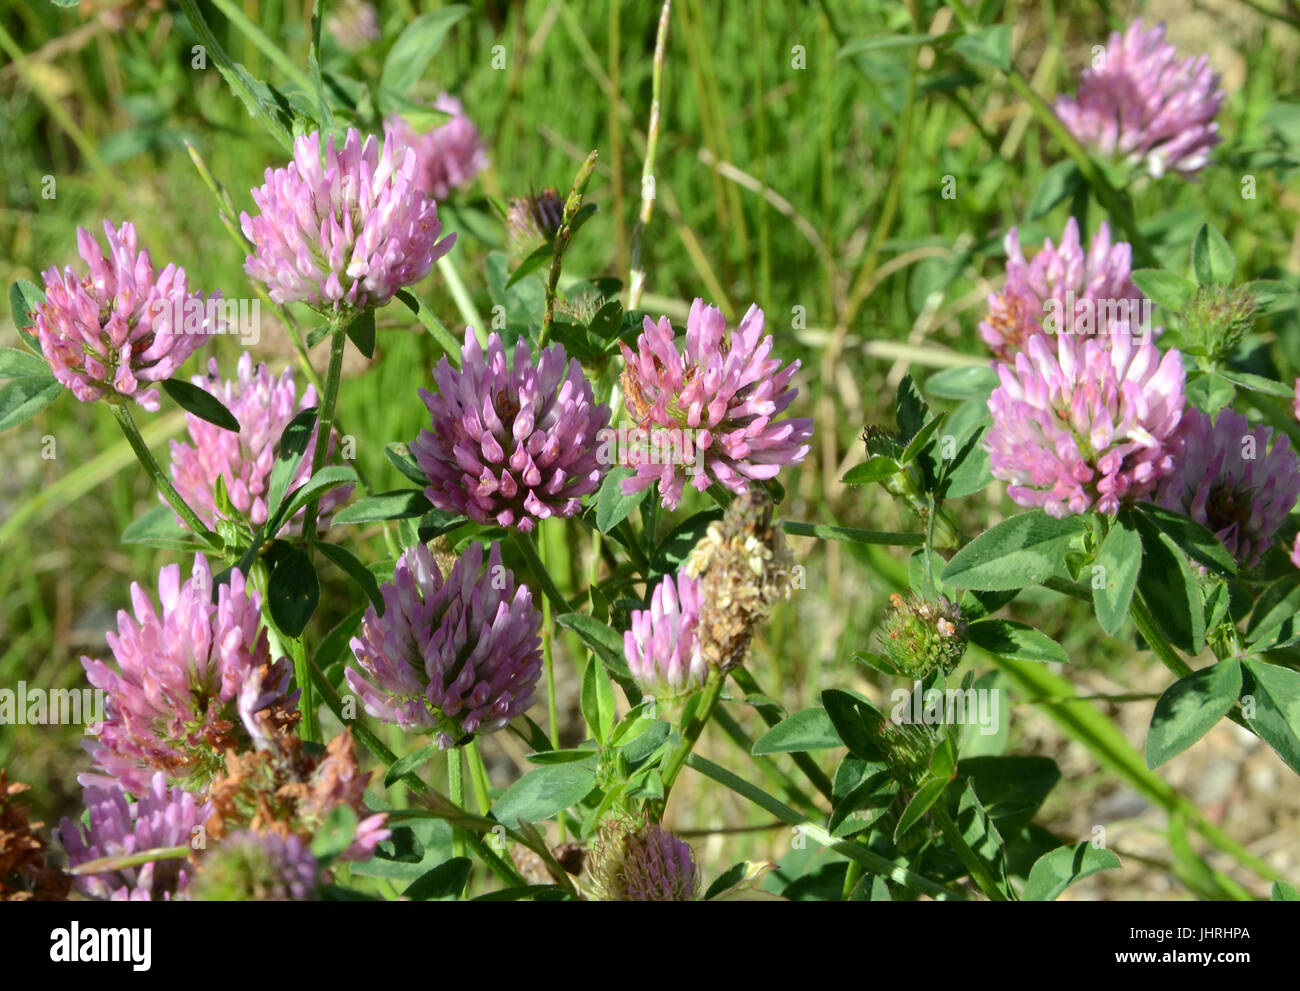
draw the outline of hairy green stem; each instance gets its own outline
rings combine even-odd
[[[572,235],[573,223],[580,209],[585,191],[594,171],[598,156],[597,150],[592,150],[578,171],[564,207],[561,224],[554,237],[552,257],[546,284],[544,317],[539,336],[539,349],[547,347],[554,319],[554,307],[557,295],[563,257]]]
[[[294,141],[293,136],[281,121],[272,116],[270,110],[254,88],[253,82],[245,71],[231,59],[201,13],[196,0],[180,0],[180,5],[200,42],[233,92],[241,99],[249,113],[256,117],[265,129],[288,151],[292,152]]]
[[[1140,592],[1135,592],[1130,605],[1130,615],[1138,632],[1165,666],[1180,679],[1194,673],[1194,669],[1184,661],[1156,624],[1148,606],[1142,598]],[[1258,736],[1254,728],[1250,726],[1240,711],[1239,705],[1227,712],[1227,718],[1254,735]]]
[[[1050,107],[1016,68],[1012,67],[1007,78],[1013,90],[1025,100],[1041,124],[1063,147],[1107,211],[1124,231],[1138,261],[1144,267],[1159,267],[1159,263],[1149,243],[1139,229],[1135,219],[1119,193]]]
[[[78,876],[123,870],[161,860],[188,858],[192,851],[188,845],[178,845],[173,847],[154,848],[121,855],[101,857],[70,868],[67,873]]]
[[[916,547],[923,546],[926,537],[922,533],[871,531],[822,524],[792,521],[786,521],[781,524],[784,532],[790,535],[836,540],[857,543],[878,544],[887,546]]]
[[[1185,677],[1193,673],[1193,669],[1180,657],[1175,649],[1158,629],[1150,612],[1139,592],[1135,592],[1130,604],[1130,615],[1139,633],[1164,665],[1179,678]]]
[[[487,815],[491,809],[490,790],[490,784],[485,764],[475,738],[471,738],[465,747],[467,757],[469,761],[471,784],[479,811],[481,815]]]
[[[858,863],[866,870],[920,894],[927,895],[937,900],[966,900],[966,896],[958,891],[952,891],[876,854],[862,844],[833,837],[820,823],[805,819],[801,814],[732,772],[696,754],[691,754],[686,763],[697,771],[757,805],[820,845]]]
[[[511,532],[533,578],[541,587],[544,594],[541,604],[542,620],[542,638],[544,673],[547,691],[548,737],[553,749],[559,749],[559,727],[553,656],[553,626],[555,617],[552,612],[552,605],[561,616],[568,612],[567,601],[554,582],[530,535],[516,529]],[[565,833],[565,825],[562,818],[560,824],[561,838]]]
[[[1068,680],[1039,663],[1006,658],[996,654],[989,654],[996,666],[1074,740],[1089,750],[1102,766],[1118,774],[1149,802],[1172,815],[1183,814],[1191,828],[1219,850],[1231,856],[1245,867],[1270,880],[1282,879],[1278,872],[1211,823],[1198,808],[1163,780],[1148,770],[1142,757],[1107,717],[1090,703],[1077,700],[1057,702],[1051,700],[1069,697],[1072,686]]]
[[[300,738],[308,742],[321,743],[321,735],[316,696],[311,677],[305,641],[303,637],[285,637],[277,628],[277,633],[281,636],[283,645],[292,659],[296,682],[300,689],[299,707],[302,717],[298,729]],[[268,622],[272,622],[268,610]]]
[[[795,781],[770,758],[762,755],[752,755],[753,740],[725,707],[720,706],[715,709],[714,720],[727,736],[744,750],[764,776],[782,791],[786,800],[798,806],[811,815],[820,815],[824,814],[817,806],[814,800],[802,790]]]
[[[571,611],[567,599],[554,583],[541,560],[536,548],[529,536],[516,529],[512,529],[511,534],[514,542],[524,558],[532,577],[540,585],[540,589],[561,616]]]
[[[477,339],[481,346],[486,346],[489,336],[489,329],[477,308],[469,291],[460,275],[459,270],[449,252],[438,259],[436,263],[439,271],[447,281],[449,291],[465,323],[474,330]],[[451,354],[458,362],[459,358],[459,347]]]
[[[940,826],[944,836],[962,861],[972,879],[991,901],[1009,901],[1008,897],[982,860],[969,845],[944,806],[942,799],[933,806],[933,813]]]
[[[130,412],[125,403],[112,403],[112,408],[120,426],[137,458],[156,487],[170,505],[185,522],[193,534],[218,552],[224,552],[224,541],[207,527],[178,493],[145,442]]]
[[[334,425],[335,412],[340,384],[343,355],[347,339],[346,328],[349,321],[345,318],[336,318],[331,333],[331,349],[324,393],[317,424],[317,431],[311,467],[312,476],[324,466]],[[316,495],[306,505],[302,533],[307,540],[314,540],[317,533],[317,520],[320,498]]]
[[[234,221],[237,212],[227,191],[213,174],[202,156],[191,142],[186,141],[185,145],[192,161],[202,180],[217,201],[219,218],[239,251],[246,254],[253,251],[254,247]],[[250,283],[262,302],[278,315],[296,352],[297,364],[319,395],[325,392],[324,384],[312,364],[309,351],[295,319],[287,307],[272,300],[264,284],[257,280],[250,279]],[[359,462],[352,465],[366,492],[373,492],[374,488]],[[334,427],[341,434],[346,432],[336,410]]]
[[[663,785],[663,797],[662,802],[666,804],[672,786],[717,706],[725,680],[725,674],[720,668],[712,667],[710,671],[694,714],[682,731],[682,740],[678,747],[670,753],[660,772]]]
[[[245,35],[249,41],[284,73],[286,77],[308,95],[314,92],[313,84],[308,77],[287,54],[283,51],[231,0],[210,0],[225,15],[232,25]]]
[[[448,785],[448,796],[453,803],[463,807],[464,803],[464,781],[463,758],[459,747],[452,747],[447,753]],[[465,854],[465,838],[464,831],[458,826],[453,826],[453,855],[462,858]]]
[[[355,737],[369,752],[386,765],[391,766],[398,758],[378,737],[360,717],[345,720],[342,709],[342,701],[319,667],[313,660],[310,665],[312,680],[320,695],[339,721],[350,728]],[[512,863],[499,855],[475,833],[466,832],[466,841],[470,847],[509,887],[523,887],[527,884]],[[435,815],[444,818],[448,817],[439,814],[449,802],[431,788],[412,770],[402,777],[414,800]],[[533,845],[517,834],[507,830],[511,838],[533,849]],[[488,832],[496,823],[482,818],[483,823],[490,823],[481,831]],[[570,882],[567,889],[576,897],[576,891]]]

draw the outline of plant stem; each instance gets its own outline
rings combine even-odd
[[[822,524],[792,521],[784,521],[781,526],[786,534],[859,543],[878,544],[888,546],[917,547],[924,546],[925,534],[900,532],[870,531]]]
[[[273,137],[287,150],[292,152],[294,141],[293,136],[280,120],[272,116],[268,106],[253,87],[252,81],[246,72],[230,58],[200,11],[196,0],[180,0],[180,5],[200,42],[233,92],[241,99],[250,114],[256,117],[269,134]]]
[[[555,585],[544,562],[540,556],[531,536],[516,529],[512,533],[534,579],[541,585],[544,595],[541,603],[543,660],[547,692],[548,736],[552,749],[559,749],[558,703],[556,693],[552,645],[553,637],[553,622],[552,605],[559,610],[559,616],[570,611],[563,595]],[[565,836],[565,825],[562,817],[559,822],[561,838]]]
[[[1006,73],[1011,88],[1024,99],[1039,122],[1061,145],[1070,157],[1101,203],[1124,231],[1133,249],[1134,256],[1144,267],[1159,267],[1159,263],[1146,239],[1141,233],[1130,211],[1120,195],[1083,146],[1060,120],[1052,109],[1013,64]],[[949,0],[948,5],[965,28],[972,30],[978,26],[974,17],[962,0]]]
[[[318,713],[318,704],[310,673],[305,642],[302,637],[286,637],[276,629],[284,647],[292,659],[296,682],[300,689],[299,709],[302,715],[298,729],[300,738],[309,742],[321,743],[321,736]],[[268,609],[267,622],[273,625]]]
[[[462,755],[460,747],[453,747],[447,752],[448,762],[448,796],[455,805],[464,807],[464,779]],[[453,855],[462,858],[465,854],[465,841],[464,832],[459,826],[453,826]]]
[[[712,666],[694,715],[682,731],[682,742],[670,755],[660,771],[663,787],[663,801],[665,805],[673,783],[686,762],[709,720],[720,698],[726,674],[719,668]]]
[[[177,492],[155,458],[141,435],[126,404],[114,403],[112,409],[131,448],[158,490],[195,535],[216,551],[224,553],[225,548],[224,541],[201,521],[192,509]]]
[[[453,259],[450,251],[438,259],[436,265],[446,280],[454,302],[467,326],[472,327],[481,346],[486,346],[489,336],[489,329],[476,307]],[[451,353],[458,357],[459,347]]]
[[[347,339],[346,330],[348,320],[336,318],[334,328],[331,333],[331,351],[321,409],[317,424],[317,432],[311,468],[312,476],[324,466],[332,433],[341,376],[342,360]],[[313,497],[306,505],[302,534],[308,540],[314,540],[317,532],[317,519],[320,497]]]
[[[314,88],[309,78],[286,53],[281,50],[232,0],[210,0],[246,38],[285,74],[287,78],[307,94],[313,93]]]
[[[540,558],[530,536],[514,528],[511,533],[516,546],[523,556],[532,576],[540,586],[543,593],[562,616],[572,611],[567,600],[551,578]]]
[[[229,194],[213,174],[204,159],[190,142],[186,141],[185,145],[200,177],[217,201],[218,215],[238,250],[246,254],[254,251],[254,245],[244,235],[233,219],[237,214]],[[256,280],[249,280],[261,301],[278,315],[295,350],[297,364],[319,395],[324,393],[324,384],[311,363],[310,354],[295,319],[287,307],[272,301],[264,285]],[[369,492],[375,491],[361,465],[357,462],[353,466],[363,487]],[[341,434],[347,432],[335,412],[335,428]],[[422,310],[416,313],[423,320],[428,316]],[[444,343],[442,338],[435,333],[435,338]],[[459,349],[459,343],[453,341],[455,348]]]
[[[1165,666],[1180,679],[1195,672],[1179,655],[1178,652],[1159,629],[1148,607],[1141,597],[1141,593],[1135,592],[1130,605],[1130,615],[1138,632]],[[1254,728],[1250,726],[1240,711],[1238,705],[1227,712],[1227,718],[1254,735],[1258,736]]]
[[[613,202],[613,224],[616,234],[615,271],[622,271],[627,265],[628,248],[624,220],[624,207],[621,102],[618,98],[621,88],[620,6],[616,3],[610,6],[608,46],[608,71],[611,91],[615,98],[609,101],[608,124],[612,152],[611,156],[612,178],[611,186]]]
[[[622,538],[623,545],[638,572],[644,576],[649,574],[650,564],[639,544],[636,536],[625,519],[613,528],[613,532]],[[650,545],[653,546],[654,535],[650,533],[649,538]],[[600,546],[596,545],[597,551]]]
[[[1159,267],[1159,263],[1145,237],[1138,228],[1133,215],[1118,193],[1081,144],[1073,136],[1048,105],[1014,66],[1008,74],[1008,80],[1013,90],[1026,101],[1042,126],[1053,135],[1069,155],[1102,204],[1124,231],[1132,247],[1137,260],[1145,267]]]
[[[954,849],[966,867],[971,878],[988,897],[992,901],[1009,901],[1008,897],[982,860],[969,845],[949,815],[942,798],[933,806],[933,812],[947,841]]]
[[[187,845],[179,845],[171,847],[156,848],[120,855],[103,857],[83,863],[69,869],[68,873],[77,876],[128,869],[161,860],[180,859],[190,856],[191,848]]]
[[[661,12],[658,26],[652,72],[651,108],[646,140],[646,148],[641,181],[641,211],[632,236],[628,305],[629,311],[639,306],[646,279],[643,263],[644,235],[652,217],[655,198],[654,168],[660,131],[660,104],[671,4],[671,0],[665,0]]]
[[[798,784],[768,756],[750,756],[755,765],[772,783],[781,789],[786,800],[799,806],[812,816],[824,814]],[[730,713],[724,707],[717,707],[714,713],[714,720],[722,731],[748,754],[752,751],[754,741]]]
[[[336,317],[331,335],[331,351],[321,412],[318,418],[316,439],[312,462],[312,475],[319,471],[326,459],[333,428],[341,374],[342,359],[347,338],[346,331],[349,320]],[[301,637],[287,639],[286,643],[294,660],[295,670],[301,692],[300,707],[303,717],[299,730],[303,739],[319,742],[320,731],[317,713],[317,701],[312,681],[308,673],[305,643]],[[313,497],[306,506],[302,534],[307,541],[315,540],[320,497]]]
[[[470,769],[471,784],[480,814],[486,816],[490,811],[491,806],[490,795],[490,785],[485,764],[477,744],[477,739],[472,738],[465,747]]]
[[[546,286],[544,318],[539,335],[539,350],[547,345],[554,320],[554,306],[557,295],[563,256],[568,246],[572,233],[572,225],[579,211],[586,188],[594,171],[598,156],[597,150],[593,150],[579,169],[564,207],[561,224],[554,237],[552,259],[548,274]]]
[[[343,718],[341,699],[313,660],[309,664],[312,681],[329,708],[340,721],[351,729],[356,739],[372,754],[388,766],[399,758],[375,734],[360,717],[349,720]],[[471,849],[510,887],[519,887],[527,884],[512,863],[495,852],[475,833],[466,833],[466,840]],[[444,808],[440,798],[413,770],[402,777],[402,782],[407,786],[416,802],[436,815]],[[532,849],[532,845],[517,833],[507,830],[507,835]],[[576,898],[576,892],[570,883],[569,890]]]
[[[853,891],[863,876],[865,872],[861,865],[855,861],[849,861],[846,866],[845,879],[842,887],[841,898],[842,901],[848,901]]]
[[[1270,880],[1283,879],[1277,871],[1210,822],[1201,810],[1163,780],[1148,770],[1142,757],[1108,718],[1091,703],[1075,700],[1056,703],[1047,700],[1070,697],[1073,687],[1067,679],[1050,671],[1045,665],[988,654],[994,664],[1074,740],[1090,751],[1102,767],[1117,773],[1148,801],[1171,815],[1183,814],[1192,828],[1216,848],[1234,858],[1245,867]]]
[[[696,754],[691,754],[687,761],[692,768],[752,802],[820,845],[858,863],[868,871],[918,893],[927,895],[938,900],[966,900],[964,893],[947,889],[872,851],[862,844],[836,838],[817,822],[804,819],[801,814],[732,772]]]
[[[1141,598],[1140,593],[1135,593],[1130,604],[1130,615],[1138,632],[1165,666],[1176,675],[1181,678],[1193,673],[1193,669],[1180,657],[1177,652],[1156,626],[1149,609]]]
[[[543,597],[542,606],[542,626],[544,665],[547,690],[547,702],[549,737],[553,749],[559,749],[559,729],[553,658],[553,617],[550,598]],[[549,576],[549,569],[546,562],[546,542],[539,539],[538,546],[539,558],[542,571]],[[564,824],[562,819],[559,825],[563,834]]]

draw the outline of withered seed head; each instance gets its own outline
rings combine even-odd
[[[696,634],[702,655],[708,663],[729,670],[745,662],[755,628],[768,617],[772,603],[791,597],[793,562],[777,528],[772,524],[772,501],[764,491],[753,485],[747,492],[735,497],[721,520],[713,522],[686,561],[684,571],[700,580],[700,621]]]
[[[0,901],[60,901],[66,899],[70,886],[69,878],[62,870],[46,866],[46,843],[36,833],[44,823],[28,821],[28,810],[14,800],[31,786],[18,782],[8,782],[5,769],[0,769]]]

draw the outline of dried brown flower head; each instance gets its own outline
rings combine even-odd
[[[360,771],[350,729],[332,739],[323,753],[309,750],[297,736],[285,736],[273,745],[248,753],[226,752],[227,774],[213,782],[208,795],[213,810],[205,826],[214,840],[239,828],[310,838],[332,810],[343,804],[354,810],[359,821],[355,841],[345,856],[349,859],[365,859],[389,833],[382,828],[386,815],[370,815],[364,804],[364,793],[371,774]]]
[[[687,559],[683,570],[700,581],[700,619],[696,634],[702,655],[708,663],[728,670],[744,663],[756,627],[768,617],[773,602],[790,597],[794,584],[794,565],[779,528],[772,521],[773,504],[767,493],[755,485],[746,492],[735,497],[720,520],[713,522]]]
[[[6,770],[0,768],[0,901],[60,901],[66,899],[71,882],[62,869],[47,867],[44,841],[36,834],[43,822],[28,822],[28,809],[15,801],[16,797],[31,789],[27,784],[8,781]]]

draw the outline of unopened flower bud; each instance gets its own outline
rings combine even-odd
[[[516,257],[525,258],[544,244],[552,241],[561,226],[565,202],[555,188],[548,188],[539,193],[510,199],[507,213],[507,224],[510,246]]]
[[[891,605],[885,616],[879,637],[881,645],[892,662],[901,673],[911,677],[921,678],[935,670],[948,674],[960,661],[966,649],[966,624],[958,606],[942,595],[936,600],[926,600],[914,595],[906,597],[896,593],[891,596]]]
[[[1258,303],[1247,287],[1199,286],[1180,312],[1180,320],[1187,352],[1193,354],[1203,354],[1217,361],[1224,360],[1234,352],[1253,323]]]
[[[915,789],[928,774],[934,752],[939,740],[936,729],[924,723],[911,723],[886,718],[877,727],[878,742],[885,755],[885,760],[896,781],[905,789]]]

